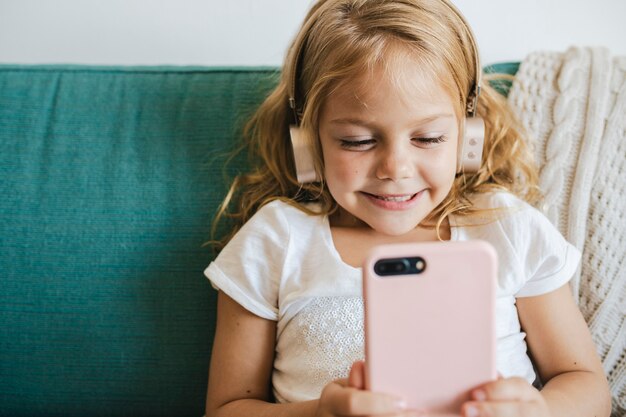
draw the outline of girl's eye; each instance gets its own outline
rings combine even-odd
[[[358,150],[364,150],[369,148],[375,144],[375,139],[354,140],[340,139],[340,146],[345,149]]]
[[[344,149],[361,151],[359,150],[367,150],[371,148],[376,144],[376,140],[372,138],[368,139],[340,139],[340,146]],[[421,137],[411,139],[419,144],[425,146],[433,145],[444,142],[446,139],[446,137],[442,135],[437,137]]]
[[[434,137],[424,137],[414,138],[414,141],[415,140],[422,144],[431,145],[441,143],[445,141],[446,140],[445,136],[441,135],[442,136]]]

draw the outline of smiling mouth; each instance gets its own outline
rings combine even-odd
[[[370,196],[379,200],[393,202],[405,202],[410,200],[414,198],[418,193],[413,194],[397,195],[377,195],[364,192],[369,196]]]

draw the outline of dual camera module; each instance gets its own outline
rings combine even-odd
[[[378,260],[374,266],[374,270],[377,275],[382,276],[404,275],[415,274],[420,274],[426,270],[426,261],[421,257],[403,257],[401,258],[391,258]]]

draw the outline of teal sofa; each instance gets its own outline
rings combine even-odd
[[[211,220],[226,190],[227,181],[248,163],[244,155],[225,167],[224,163],[234,146],[244,120],[277,82],[278,72],[273,68],[108,67],[0,65],[0,416],[202,416],[214,327],[216,295],[202,273],[215,254],[204,243],[210,239]],[[517,71],[517,63],[494,68],[511,73]]]

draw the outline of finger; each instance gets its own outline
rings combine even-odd
[[[390,414],[398,413],[406,409],[406,402],[399,398],[394,396],[366,391],[348,387],[342,387],[338,384],[332,384],[327,387],[326,399],[329,409],[333,414],[346,416],[355,415]]]
[[[536,401],[501,401],[497,402],[468,402],[463,405],[462,412],[463,417],[489,417],[494,416],[503,417],[542,416],[546,415],[541,403]]]
[[[524,379],[516,376],[511,378],[501,379],[487,383],[471,392],[471,398],[477,401],[532,401],[537,399],[540,395],[536,388],[535,388]]]
[[[359,389],[365,389],[365,374],[364,361],[358,361],[353,363],[349,376],[348,381],[348,386]]]
[[[348,385],[348,379],[344,378],[340,379],[338,379],[333,381],[333,382],[341,387],[347,387]]]

